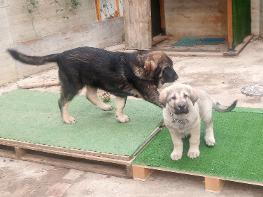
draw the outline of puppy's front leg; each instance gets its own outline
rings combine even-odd
[[[190,132],[191,136],[189,140],[189,145],[190,145],[189,149],[188,154],[187,154],[189,158],[193,159],[199,157],[200,153],[199,149],[200,141],[200,121],[197,121],[195,124],[195,125],[191,131]]]
[[[129,117],[123,113],[123,109],[124,109],[126,103],[127,97],[124,98],[120,97],[116,97],[116,114],[115,112],[116,118],[119,122],[124,123],[129,121]]]
[[[177,132],[171,129],[169,129],[169,130],[172,140],[174,147],[173,151],[170,156],[172,160],[178,160],[182,158],[183,150],[183,144],[181,136],[178,135]]]
[[[86,98],[92,103],[97,106],[101,109],[105,111],[107,111],[112,110],[112,106],[107,104],[106,104],[100,100],[97,96],[97,89],[90,86],[87,86],[86,89]]]

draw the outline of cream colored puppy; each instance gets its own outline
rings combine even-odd
[[[200,140],[200,123],[201,119],[204,121],[206,129],[205,130],[205,141],[208,146],[215,146],[215,140],[213,128],[212,115],[212,110],[214,109],[220,112],[227,112],[233,110],[237,103],[236,99],[231,105],[227,107],[213,101],[210,97],[205,91],[196,89],[188,85],[176,83],[174,83],[160,91],[160,102],[166,106],[163,109],[164,124],[168,128],[173,142],[174,148],[171,154],[171,160],[177,160],[181,159],[183,151],[183,144],[182,140],[185,136],[190,135],[189,143],[190,147],[187,155],[191,158],[197,158],[200,154],[199,148]]]

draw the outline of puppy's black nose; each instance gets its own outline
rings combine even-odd
[[[178,103],[177,105],[180,110],[185,109],[186,106],[185,103]]]

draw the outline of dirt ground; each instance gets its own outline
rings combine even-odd
[[[191,196],[218,196],[218,194],[209,193],[204,191],[203,178],[184,175],[163,173],[159,172],[155,173],[145,182],[136,181],[129,179],[115,177],[50,166],[28,162],[12,160],[4,158],[0,158],[0,187],[1,197],[40,197],[44,196],[61,197],[78,197],[87,196],[102,197],[121,196],[125,197],[134,196]],[[219,101],[224,104],[229,104],[235,99],[239,99],[238,106],[258,108],[263,108],[263,97],[255,96],[247,96],[241,93],[241,88],[250,84],[258,84],[263,85],[263,40],[253,40],[238,57],[173,57],[174,67],[180,77],[179,81],[207,90],[211,94],[214,99]],[[220,196],[236,196],[240,197],[254,196],[263,197],[263,187],[230,182],[226,182]],[[17,84],[26,84],[31,83],[57,81],[57,70],[53,69],[48,71],[0,88],[0,94],[17,88]],[[58,91],[59,87],[39,89],[46,91]]]

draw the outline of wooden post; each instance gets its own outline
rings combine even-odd
[[[227,37],[228,45],[228,49],[233,49],[233,9],[232,11],[233,7],[233,1],[231,0],[227,0]]]
[[[15,155],[17,159],[19,159],[24,156],[26,152],[25,151],[24,149],[17,147],[15,147]]]
[[[102,20],[101,19],[100,6],[100,0],[96,0],[95,2],[96,6],[96,16],[98,21]]]
[[[152,47],[152,37],[151,16],[151,1],[149,0],[124,0],[124,19],[125,29],[124,27],[125,35],[125,40],[126,48],[129,49],[148,49]]]
[[[159,0],[160,7],[160,11],[161,23],[161,29],[163,32],[161,33],[166,33],[165,30],[165,15],[164,4],[164,0]]]
[[[205,177],[205,190],[207,191],[214,192],[218,192],[216,193],[220,192],[223,186],[223,181],[217,178]]]
[[[119,0],[115,0],[115,17],[119,17],[120,15],[119,2]]]
[[[137,166],[132,166],[133,175],[133,179],[138,180],[145,181],[150,174],[151,174],[151,170],[143,167]]]

